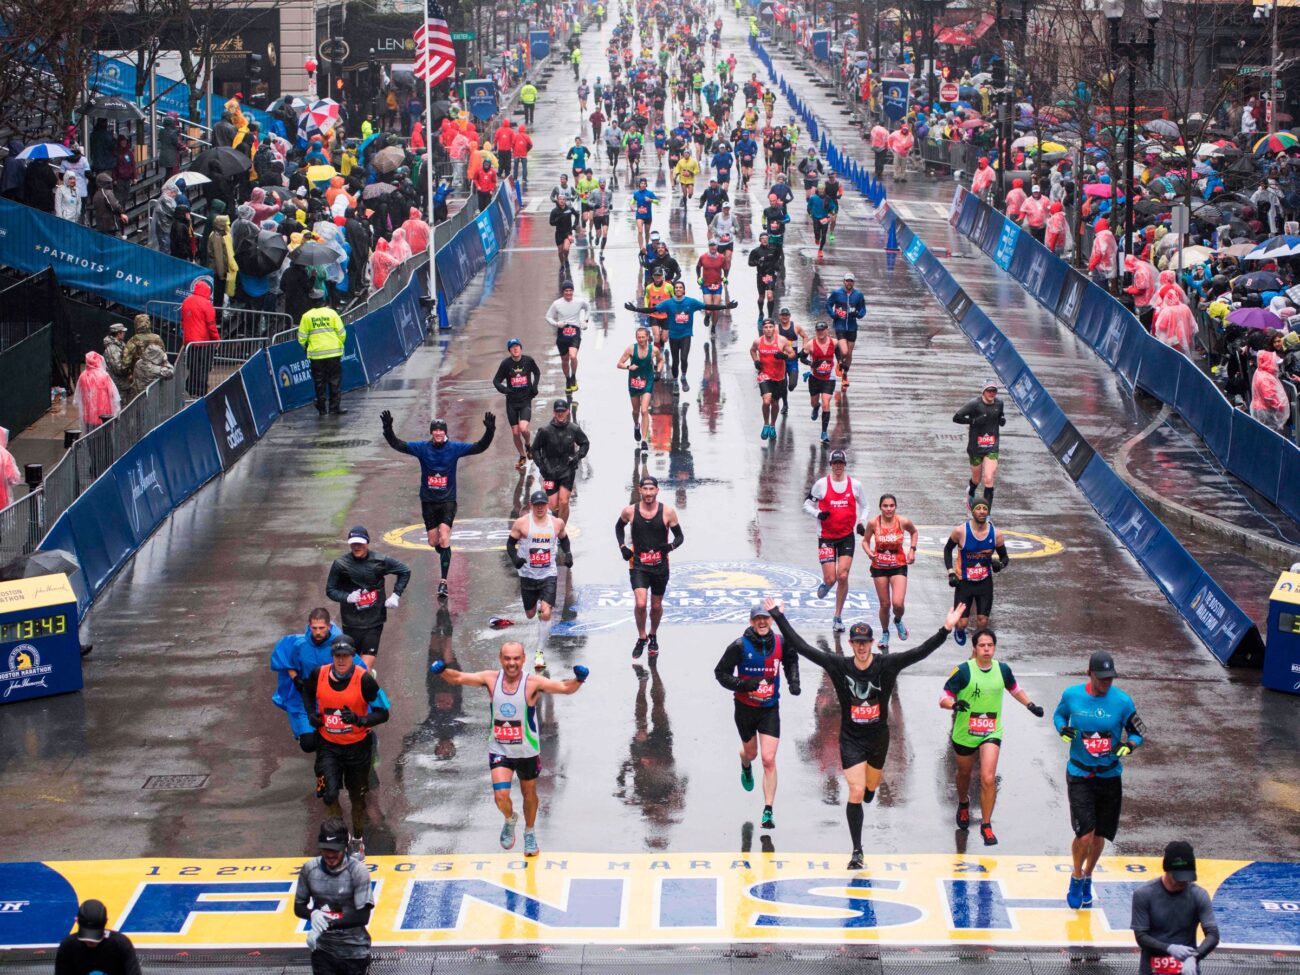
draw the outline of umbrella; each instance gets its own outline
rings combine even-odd
[[[92,118],[103,118],[111,120],[140,121],[144,119],[144,113],[136,106],[129,101],[117,96],[98,96],[82,107],[82,114]]]
[[[314,135],[322,135],[333,130],[338,122],[338,118],[334,116],[316,114],[309,110],[300,117],[298,124],[298,133],[302,138],[307,139]]]
[[[6,581],[50,575],[70,575],[81,568],[75,555],[67,551],[54,549],[17,557],[0,568],[0,581]]]
[[[1283,131],[1263,136],[1252,145],[1252,151],[1257,154],[1282,152],[1295,147],[1300,143],[1300,138],[1291,132]]]
[[[17,159],[41,159],[54,160],[72,157],[72,151],[58,143],[39,143],[25,148],[17,155]]]
[[[1178,138],[1179,134],[1179,129],[1176,123],[1168,119],[1159,118],[1146,122],[1142,128],[1146,131],[1155,133],[1160,136],[1168,138]]]
[[[1294,256],[1300,252],[1300,236],[1286,235],[1280,235],[1266,240],[1257,245],[1247,256],[1252,259],[1261,259]]]
[[[230,147],[213,147],[199,154],[191,165],[191,170],[212,178],[237,176],[251,170],[251,158]]]
[[[290,252],[290,262],[299,265],[326,265],[331,264],[338,260],[340,256],[339,250],[332,246],[320,241],[307,241]]]
[[[274,231],[260,230],[256,237],[245,238],[236,249],[236,260],[241,270],[253,276],[264,276],[280,268],[288,251],[288,243],[283,236]]]
[[[1283,284],[1281,279],[1276,273],[1265,271],[1256,271],[1242,276],[1234,282],[1234,286],[1246,291],[1252,291],[1259,292],[1275,290],[1282,290]]]
[[[394,185],[382,182],[377,182],[365,186],[362,192],[362,198],[368,200],[374,199],[395,192],[396,188]]]
[[[311,104],[309,111],[314,114],[331,116],[337,119],[340,114],[340,106],[338,102],[332,99],[326,98],[318,100]]]
[[[1100,198],[1110,198],[1114,189],[1113,184],[1099,183],[1085,185],[1084,190],[1085,195]],[[1123,200],[1123,193],[1118,191],[1117,197]]]
[[[295,115],[308,108],[310,103],[304,97],[293,95],[284,95],[274,101],[267,107],[266,111],[271,114],[275,114],[286,108],[291,109]]]
[[[1139,200],[1134,205],[1134,209],[1139,213],[1145,215],[1154,215],[1170,211],[1171,204],[1158,200]]]
[[[1028,147],[1027,151],[1032,152],[1066,153],[1068,150],[1066,146],[1050,140],[1039,143],[1035,146]]]
[[[1245,258],[1256,245],[1252,242],[1246,242],[1232,245],[1226,248],[1221,248],[1218,252],[1220,256]]]
[[[288,188],[281,186],[269,186],[262,187],[268,200],[274,200],[279,202],[283,202],[289,200],[293,197],[293,193]]]
[[[1238,309],[1230,313],[1227,317],[1228,322],[1245,328],[1263,330],[1282,329],[1284,324],[1281,318],[1267,309],[1260,307],[1248,307]]]
[[[972,76],[970,80],[977,85],[991,80],[992,75],[988,72],[981,72]]]
[[[1182,257],[1184,265],[1193,265],[1214,259],[1214,253],[1209,248],[1198,245],[1183,248]]]
[[[310,166],[306,170],[306,179],[312,183],[327,182],[337,175],[337,170],[331,165],[319,164]]]
[[[1229,217],[1228,213],[1220,207],[1210,203],[1194,200],[1191,207],[1191,218],[1216,226],[1223,224]]]
[[[970,130],[983,127],[989,124],[981,119],[973,119],[962,122],[959,127],[964,130]]]
[[[187,190],[192,189],[198,186],[212,182],[209,177],[197,172],[186,171],[171,177],[164,183],[164,187],[175,187],[178,181],[183,181]]]
[[[376,172],[381,173],[391,172],[403,164],[405,160],[405,153],[400,147],[390,146],[376,152],[371,161]]]

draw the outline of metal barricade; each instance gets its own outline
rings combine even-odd
[[[152,331],[162,338],[165,349],[170,356],[176,356],[183,344],[183,337],[180,322],[180,303],[157,300],[146,301],[145,312],[149,316]]]
[[[1294,383],[1287,379],[1280,379],[1289,400],[1291,409],[1290,418],[1292,437],[1296,443],[1300,445],[1300,391]]]
[[[224,340],[255,338],[263,338],[294,325],[289,313],[234,306],[228,303],[216,312],[218,331]]]
[[[20,556],[29,554],[35,550],[44,534],[43,497],[39,489],[0,510],[0,566]]]
[[[78,483],[76,462],[73,454],[70,449],[45,475],[41,490],[44,495],[45,502],[42,514],[44,519],[43,530],[47,530],[71,505],[77,498],[85,486]]]
[[[185,391],[190,398],[200,398],[235,372],[252,356],[267,346],[269,340],[263,336],[187,344],[182,350],[178,361],[183,364]]]
[[[94,428],[76,441],[71,449],[72,461],[75,467],[78,489],[78,493],[83,491],[108,469],[118,456],[115,442],[116,432],[114,420]]]

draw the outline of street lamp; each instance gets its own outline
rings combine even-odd
[[[1156,48],[1155,27],[1162,13],[1162,0],[1141,0],[1142,13],[1147,22],[1145,40],[1138,41],[1130,34],[1128,41],[1120,40],[1120,26],[1124,13],[1124,0],[1102,0],[1102,10],[1108,22],[1111,50],[1125,60],[1128,75],[1125,150],[1125,181],[1124,252],[1126,256],[1132,255],[1135,138],[1134,127],[1135,105],[1135,82],[1138,65],[1143,64],[1149,71],[1154,65]]]

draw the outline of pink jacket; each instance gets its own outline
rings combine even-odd
[[[1050,201],[1046,198],[1041,196],[1036,198],[1031,195],[1024,200],[1020,208],[1020,214],[1027,226],[1033,228],[1041,228],[1046,226],[1049,211]]]
[[[870,141],[871,145],[874,150],[882,150],[888,147],[889,143],[889,132],[883,125],[877,125],[872,128],[870,135]]]
[[[893,132],[888,136],[888,148],[895,153],[899,153],[906,154],[910,152],[914,144],[914,140],[910,132],[905,132],[901,129]]]
[[[15,459],[7,448],[9,433],[8,428],[0,427],[0,510],[8,506],[12,501],[10,487],[15,486],[22,481]]]
[[[1155,305],[1155,296],[1158,280],[1158,274],[1154,266],[1129,254],[1125,259],[1125,270],[1133,274],[1133,282],[1125,291],[1133,296],[1135,305],[1140,309]]]
[[[993,185],[995,177],[994,171],[989,165],[984,165],[977,169],[974,174],[972,180],[972,192],[977,195],[981,195],[987,192]]]

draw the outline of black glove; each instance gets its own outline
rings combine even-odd
[[[339,715],[340,719],[346,724],[354,726],[360,726],[364,725],[364,719],[353,712],[350,708],[346,706],[340,710]]]
[[[827,520],[830,516],[830,512],[827,510],[822,510],[817,513],[817,517],[819,521],[823,521]]]
[[[323,722],[318,714],[309,714],[308,719],[311,726],[315,729],[323,728]]]
[[[293,684],[301,697],[305,686],[305,679],[300,675],[292,678]]]
[[[954,703],[953,712],[962,713],[970,711],[970,703],[965,700],[958,700]]]
[[[762,364],[760,360],[754,360],[754,367],[757,373],[761,373],[763,368]]]
[[[386,430],[391,430],[393,425],[393,417],[390,410],[383,410],[380,415],[382,427]]]
[[[958,578],[956,572],[949,572],[948,577],[948,583],[951,588],[956,588],[958,584]]]
[[[485,427],[489,429],[494,429],[496,421],[496,417],[494,413],[489,411],[484,414],[483,422]]]
[[[512,562],[515,568],[518,569],[522,568],[526,563],[525,559],[516,555],[516,556],[512,558]]]
[[[799,696],[801,692],[801,685],[797,682],[788,682],[788,690],[791,695],[795,696]]]
[[[636,306],[630,301],[625,302],[623,307],[627,310],[632,311],[636,311]]]
[[[561,552],[559,559],[561,565],[567,568],[571,568],[573,564],[573,556],[571,551],[567,552]]]
[[[620,545],[620,554],[625,561],[631,561],[633,557],[633,552],[625,545]]]
[[[1044,708],[1041,706],[1031,702],[1027,705],[1027,709],[1037,718],[1042,718],[1045,713]]]
[[[859,536],[865,537],[866,533],[866,526],[859,522],[856,526],[856,531]]]
[[[990,563],[991,570],[994,574],[1000,572],[1005,565],[999,561],[995,560]]]
[[[743,677],[738,679],[739,685],[739,690],[743,692],[750,693],[757,691],[763,679],[756,677]]]
[[[1064,741],[1071,742],[1077,737],[1078,731],[1076,728],[1069,726],[1065,726],[1061,731],[1059,736]]]

